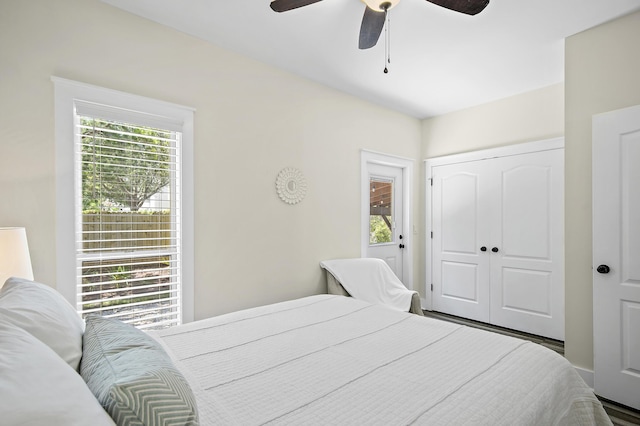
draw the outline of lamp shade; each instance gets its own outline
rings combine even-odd
[[[2,287],[7,279],[13,276],[30,280],[33,280],[33,272],[29,252],[25,228],[0,228],[0,287]]]

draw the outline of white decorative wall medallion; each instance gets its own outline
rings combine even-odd
[[[306,180],[301,171],[295,168],[284,168],[279,173],[276,179],[276,188],[278,195],[283,202],[290,204],[296,204],[302,201],[306,194],[307,190]]]

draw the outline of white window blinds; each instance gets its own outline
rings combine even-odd
[[[163,122],[162,117],[152,117],[107,107],[79,103],[76,108],[75,123],[75,173],[76,273],[78,310],[83,315],[95,313],[120,319],[141,328],[163,328],[181,323],[181,165],[181,134],[171,122]]]

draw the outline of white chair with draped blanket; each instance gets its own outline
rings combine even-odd
[[[375,258],[355,258],[353,259],[341,259],[321,261],[320,266],[327,271],[327,290],[329,294],[335,294],[349,296],[375,304],[384,305],[390,308],[423,316],[419,294],[415,291],[408,290],[398,278],[384,260]]]

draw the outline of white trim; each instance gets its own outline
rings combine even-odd
[[[422,309],[431,311],[433,306],[433,301],[431,287],[432,283],[431,272],[433,251],[431,234],[432,230],[432,213],[432,178],[431,165],[428,160],[425,160],[425,235],[425,254],[424,279],[423,298],[421,298]]]
[[[422,308],[426,310],[432,310],[431,276],[430,271],[432,267],[432,241],[430,233],[432,232],[431,214],[432,208],[432,190],[431,181],[433,177],[433,168],[438,166],[461,163],[486,159],[502,157],[559,149],[564,149],[564,137],[561,137],[537,141],[517,144],[494,148],[444,156],[431,158],[424,160],[425,168],[425,244],[424,297],[422,300]]]
[[[407,157],[390,154],[382,153],[382,152],[364,149],[361,149],[361,154],[370,156],[374,161],[371,162],[384,165],[397,166],[401,163],[413,166],[415,160],[411,158]]]
[[[423,161],[430,167],[448,164],[452,164],[486,159],[500,157],[504,157],[542,151],[564,148],[564,137],[555,138],[531,142],[510,145],[506,146],[475,151],[430,158]]]
[[[193,321],[194,317],[194,186],[193,168],[194,109],[179,105],[52,76],[54,87],[56,184],[56,249],[57,263],[56,288],[75,307],[77,300],[75,284],[75,241],[68,235],[74,235],[75,230],[73,206],[75,201],[74,174],[74,118],[77,105],[84,103],[92,103],[110,106],[141,115],[152,121],[165,120],[179,126],[182,133],[182,179],[183,183],[182,202],[182,314],[184,323]]]
[[[405,247],[403,257],[403,280],[406,287],[410,290],[414,288],[413,283],[413,255],[414,247],[412,212],[412,204],[413,176],[414,160],[408,158],[380,153],[361,149],[361,257],[366,257],[369,244],[369,189],[368,164],[376,164],[400,168],[402,169],[403,199],[403,234]]]
[[[164,117],[175,122],[181,122],[181,118],[185,118],[190,114],[194,114],[196,110],[194,108],[178,104],[132,94],[125,92],[62,78],[53,75],[51,79],[56,89],[64,87],[68,90],[72,91],[76,95],[75,99],[91,103],[105,104],[104,98],[113,102],[112,106],[139,113],[141,112],[158,116]]]

